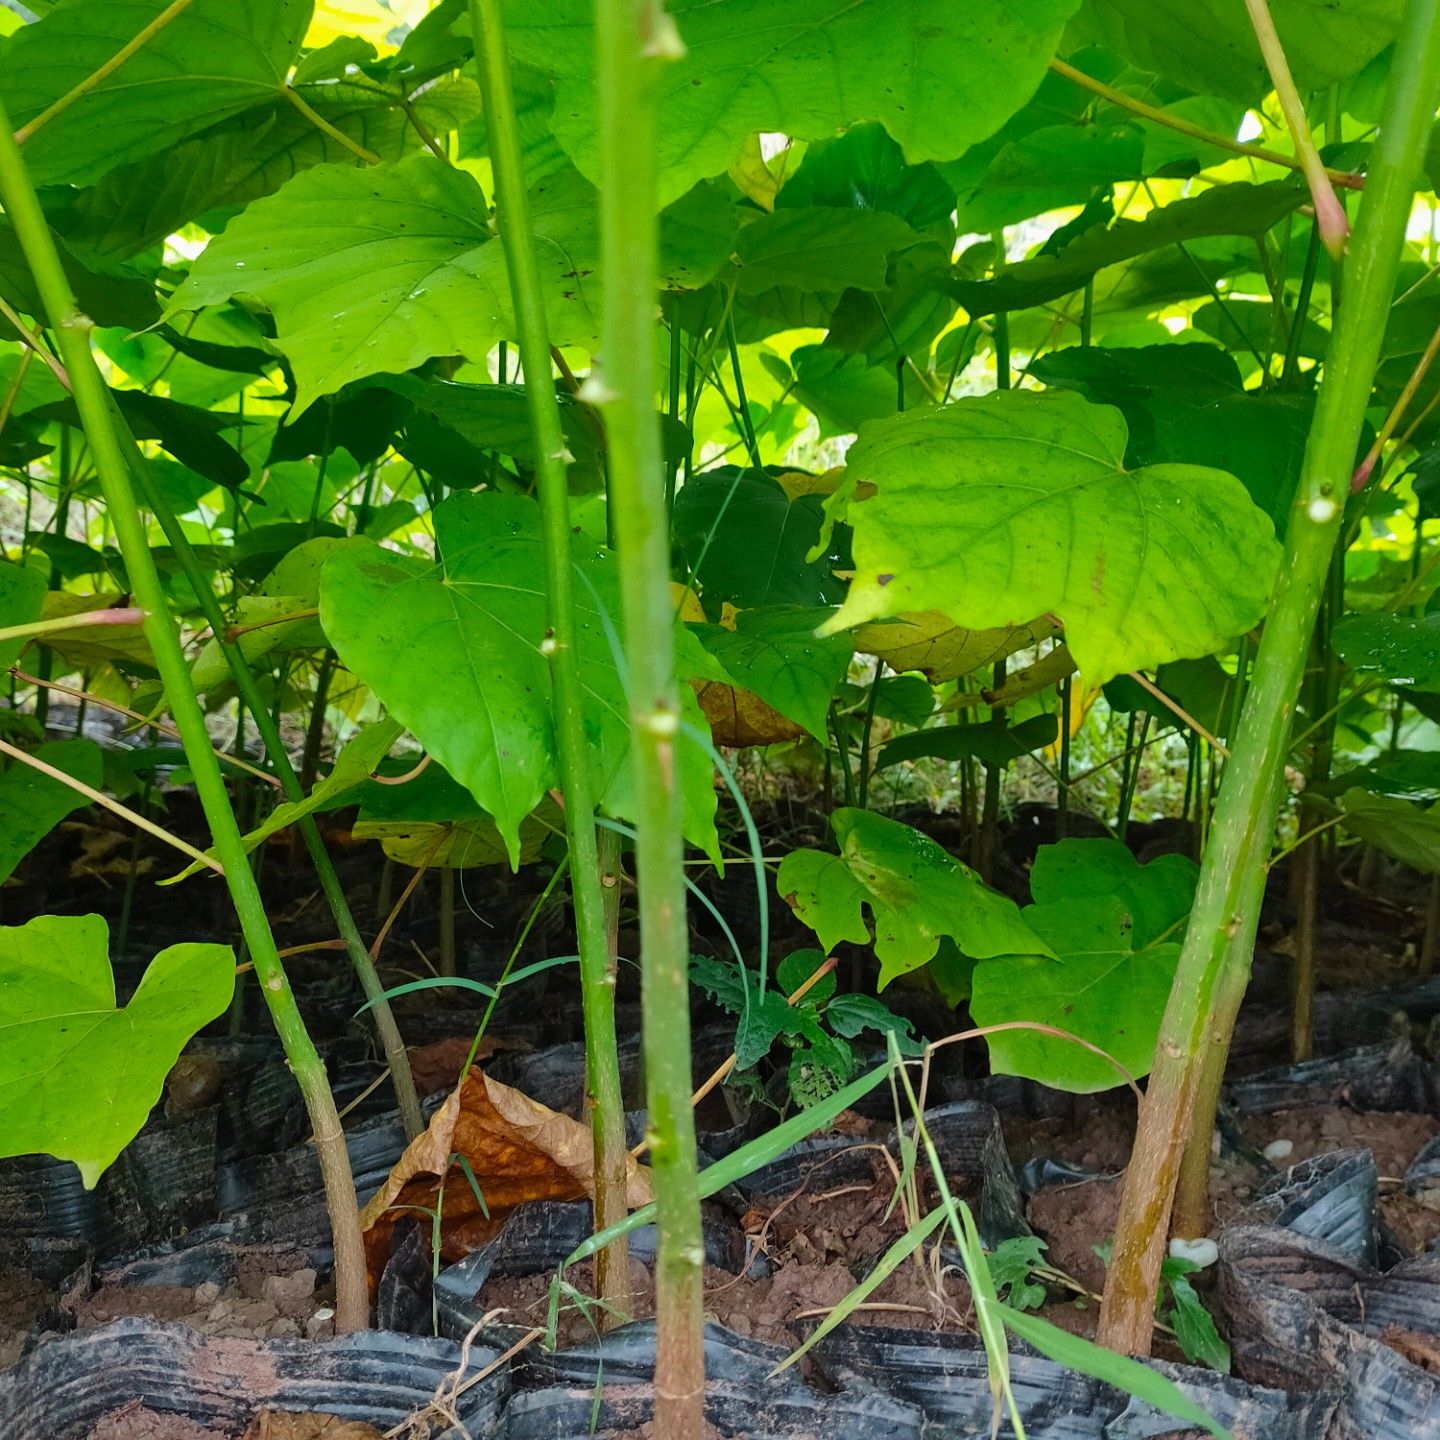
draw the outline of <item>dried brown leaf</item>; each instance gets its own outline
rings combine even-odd
[[[393,1229],[397,1219],[441,1206],[441,1257],[453,1262],[490,1239],[514,1206],[534,1200],[571,1201],[594,1195],[594,1150],[590,1128],[473,1069],[432,1118],[429,1127],[407,1147],[385,1184],[360,1213],[371,1276],[377,1278],[390,1252]],[[632,1209],[653,1199],[648,1170],[630,1160],[626,1201]],[[467,1161],[484,1199],[483,1209],[457,1157]]]

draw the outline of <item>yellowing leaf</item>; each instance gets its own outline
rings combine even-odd
[[[918,671],[937,684],[993,664],[1058,632],[1053,622],[1044,618],[1022,625],[976,630],[959,626],[939,611],[900,614],[891,621],[868,623],[857,628],[852,637],[858,652],[876,656],[898,671]]]
[[[788,719],[750,691],[719,682],[706,682],[695,685],[700,705],[710,725],[715,744],[730,747],[761,746],[800,738],[805,732],[803,727]]]
[[[771,170],[764,158],[758,134],[752,134],[746,141],[741,154],[729,170],[729,177],[743,194],[765,212],[773,212],[781,182]]]

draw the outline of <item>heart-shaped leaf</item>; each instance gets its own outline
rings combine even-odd
[[[913,611],[941,610],[960,625],[981,628],[1011,625],[1050,612],[1064,624],[1068,650],[1091,685],[1123,672],[1213,652],[1263,618],[1280,552],[1269,522],[1232,475],[1196,466],[1169,464],[1128,471],[1123,464],[1127,428],[1119,412],[1072,395],[1007,392],[870,424],[847,457],[849,484],[872,483],[875,497],[849,506],[856,574],[845,604],[827,630]]]
[[[108,925],[101,916],[88,916],[42,916],[20,927],[0,927],[0,1155],[46,1153],[75,1162],[88,1189],[142,1127],[186,1041],[228,1006],[234,987],[234,955],[229,945],[194,943],[170,946],[154,957],[129,1004],[118,1008],[108,952]]]
[[[519,826],[558,781],[548,661],[539,648],[546,635],[545,561],[537,505],[528,499],[483,492],[453,496],[434,511],[439,563],[370,546],[340,552],[327,561],[321,580],[321,618],[327,635],[344,661],[493,818],[515,864],[519,862]],[[630,714],[613,651],[621,614],[616,567],[611,553],[577,535],[573,552],[576,567],[575,614],[586,727],[598,789],[608,807],[630,814]],[[680,742],[681,776],[690,838],[715,853],[714,796],[708,757],[691,742]],[[688,722],[706,729],[693,695],[683,694]],[[697,642],[678,626],[683,658]],[[699,667],[681,666],[702,674],[711,664],[703,657]]]

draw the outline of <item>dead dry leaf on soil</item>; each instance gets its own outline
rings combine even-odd
[[[594,1152],[590,1127],[543,1105],[474,1069],[432,1118],[427,1131],[409,1144],[385,1184],[360,1213],[370,1275],[377,1278],[389,1254],[395,1222],[422,1209],[434,1211],[443,1184],[441,1255],[447,1261],[458,1260],[491,1237],[515,1205],[537,1200],[574,1201],[594,1194]],[[648,1170],[629,1160],[627,1202],[632,1209],[650,1202],[653,1197]],[[485,1202],[483,1209],[456,1156],[468,1162]]]

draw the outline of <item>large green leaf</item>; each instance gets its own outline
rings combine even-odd
[[[1440,873],[1440,801],[1422,807],[1403,799],[1355,788],[1342,794],[1339,803],[1344,813],[1344,828],[1396,859],[1425,873]]]
[[[776,889],[803,922],[813,929],[826,952],[843,940],[868,945],[872,936],[863,911],[868,908],[873,921],[875,952],[882,964],[878,987],[931,961],[945,936],[971,957],[1047,953],[1046,942],[1027,927],[1013,901],[985,887],[976,875],[929,838],[911,827],[859,809],[843,808],[834,812],[831,824],[841,848],[838,855],[807,849],[793,851],[780,863]]]
[[[1040,357],[1029,366],[1029,374],[1051,388],[1072,389],[1094,403],[1114,405],[1125,417],[1129,434],[1124,461],[1131,467],[1173,462],[1204,465],[1231,472],[1244,483],[1254,502],[1269,514],[1278,535],[1283,533],[1298,479],[1313,409],[1312,394],[1245,390],[1235,359],[1209,345],[1173,344],[1118,349],[1072,346]]]
[[[719,466],[694,476],[681,487],[674,505],[674,532],[686,561],[702,585],[715,614],[723,600],[744,609],[776,605],[810,607],[836,603],[843,594],[843,585],[830,573],[841,561],[841,546],[833,545],[813,564],[806,557],[821,536],[823,506],[818,494],[800,494],[793,498],[779,482],[763,472]]]
[[[78,193],[55,216],[69,244],[106,256],[134,256],[209,210],[239,206],[275,192],[296,173],[320,164],[365,165],[351,149],[284,100],[276,99],[142,160],[112,170],[95,186]],[[420,151],[424,144],[397,96],[379,93],[371,86],[343,81],[296,85],[297,94],[337,133],[383,160],[397,161]],[[411,101],[416,120],[431,135],[442,136],[457,129],[479,106],[475,82],[454,78],[427,87]]]
[[[63,0],[41,20],[16,32],[0,52],[0,84],[12,121],[22,129],[113,59],[169,8],[178,11],[105,77],[44,123],[23,146],[27,166],[38,184],[89,184],[115,166],[170,147],[206,127],[279,93],[312,14],[310,0],[194,0],[178,9],[164,0]]]
[[[7,880],[21,860],[66,816],[91,803],[84,794],[18,760],[10,760],[0,775],[0,881]],[[44,743],[33,752],[35,758],[96,789],[103,783],[102,752],[92,740],[76,739]]]
[[[295,368],[297,412],[348,382],[378,373],[407,371],[433,356],[463,354],[481,361],[497,340],[513,335],[514,327],[502,245],[492,237],[487,199],[472,175],[428,155],[362,170],[340,165],[317,166],[248,208],[203,252],[170,303],[169,316],[249,294],[268,304],[275,316],[276,344]],[[599,328],[597,193],[573,171],[549,176],[531,191],[532,217],[553,343],[593,343]],[[662,219],[666,280],[677,285],[703,284],[728,257],[734,229],[732,208],[709,190],[681,199]]]
[[[519,825],[558,782],[548,661],[539,649],[546,632],[545,562],[536,503],[491,492],[454,495],[434,511],[440,563],[371,547],[343,551],[326,562],[321,585],[322,623],[339,656],[495,820],[515,862],[519,856]],[[586,699],[584,719],[599,788],[608,806],[630,816],[630,715],[611,645],[621,614],[614,558],[579,535],[574,542],[578,652]],[[713,854],[715,798],[708,759],[695,745],[680,740],[681,782],[687,809],[687,834]],[[697,705],[687,691],[686,717],[704,730]],[[681,628],[679,638],[696,645]]]
[[[734,631],[711,625],[697,626],[694,631],[704,648],[721,663],[733,683],[750,691],[824,743],[828,710],[838,685],[844,679],[854,650],[848,636],[817,637],[815,631],[830,611],[780,608],[739,613]]]
[[[738,160],[749,135],[774,130],[803,139],[824,139],[858,121],[881,121],[911,162],[952,158],[999,127],[1038,85],[1077,0],[1031,0],[1022,6],[983,0],[959,7],[942,0],[856,0],[841,8],[822,0],[790,0],[781,8],[766,0],[679,0],[668,8],[687,52],[659,73],[661,190],[668,199],[683,192],[696,179],[723,173]],[[584,173],[598,175],[593,9],[587,0],[556,0],[544,6],[508,0],[506,27],[517,56],[558,77],[552,128]]]
[[[987,233],[1061,206],[1084,203],[1098,189],[1114,181],[1141,173],[1144,142],[1137,126],[1083,127],[1074,124],[1039,128],[1003,146],[973,188],[959,196],[958,225],[962,232]]]
[[[1102,1050],[1136,1078],[1148,1072],[1181,948],[1176,942],[1156,943],[1137,948],[1131,905],[1114,893],[1064,899],[1025,908],[1022,921],[1043,940],[1054,958],[1034,953],[980,958],[972,978],[971,1011],[977,1025],[988,1026],[1026,1022],[1058,1028]],[[993,1070],[1079,1093],[1106,1090],[1124,1082],[1123,1077],[1109,1061],[1070,1040],[1018,1027],[987,1035]]]
[[[1199,92],[1232,96],[1247,103],[1257,103],[1271,87],[1245,6],[1225,0],[1090,0],[1088,20],[1103,40],[1144,69],[1160,72]],[[1404,8],[1403,0],[1271,0],[1270,7],[1287,59],[1301,91],[1319,91],[1357,73],[1394,40]]]
[[[867,425],[847,457],[850,483],[871,482],[879,489],[874,498],[850,506],[856,574],[843,609],[828,629],[913,611],[939,610],[969,628],[996,627],[1051,612],[1065,624],[1067,645],[1088,682],[1100,683],[1117,673],[1213,652],[1263,618],[1280,552],[1269,523],[1234,477],[1215,470],[1171,463],[1127,472],[1122,462],[1127,436],[1120,412],[1067,395],[1009,392]]]
[[[48,585],[45,571],[0,560],[0,629],[30,624],[39,619]],[[0,641],[0,669],[8,670],[16,661],[27,642],[25,635]]]
[[[738,263],[737,286],[742,293],[757,294],[780,285],[804,291],[881,290],[885,285],[889,254],[917,243],[920,238],[901,218],[883,213],[823,206],[779,210],[759,217],[739,231],[734,254]]]
[[[947,235],[952,233],[952,216],[956,195],[934,164],[906,165],[902,149],[879,124],[860,124],[835,138],[818,140],[808,148],[798,169],[785,183],[776,200],[776,212],[795,207],[850,207],[862,212],[880,212],[897,216],[918,230],[942,229]]]
[[[1308,199],[1304,187],[1287,180],[1258,185],[1242,182],[1218,186],[1151,211],[1142,221],[1118,220],[1111,227],[1090,229],[1054,253],[1046,253],[1007,268],[999,277],[989,280],[954,279],[948,291],[975,317],[1041,305],[1082,287],[1097,272],[1155,251],[1213,236],[1260,236]],[[1193,263],[1179,257],[1193,272]]]
[[[1104,838],[1066,839],[1040,848],[1030,874],[1031,897],[1040,906],[1113,894],[1127,909],[1133,943],[1139,948],[1164,938],[1176,938],[1176,927],[1189,915],[1200,871],[1191,859],[1177,854],[1161,856],[1143,866],[1123,842]]]
[[[90,916],[42,916],[20,927],[0,927],[0,1155],[47,1153],[75,1163],[89,1189],[143,1125],[186,1041],[228,1006],[234,986],[234,954],[228,945],[197,943],[173,945],[155,955],[128,1006],[118,1007],[108,952],[108,925],[102,917]]]
[[[1423,691],[1440,690],[1440,612],[1420,618],[1387,614],[1349,617],[1335,625],[1331,637],[1333,649],[1345,663],[1358,672],[1375,675],[1392,684],[1408,686]]]

